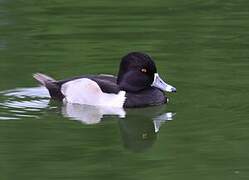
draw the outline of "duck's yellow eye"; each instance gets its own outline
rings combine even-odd
[[[147,69],[143,68],[142,67],[141,72],[146,73],[147,71]]]

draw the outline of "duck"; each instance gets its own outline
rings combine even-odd
[[[119,69],[117,76],[105,74],[93,75],[83,75],[61,80],[57,80],[47,75],[40,73],[36,73],[32,76],[37,80],[39,84],[46,87],[50,95],[51,99],[57,100],[73,104],[80,104],[96,106],[102,106],[118,108],[131,108],[151,106],[161,105],[162,104],[167,103],[168,99],[164,92],[176,92],[176,88],[168,84],[162,79],[160,77],[153,59],[147,54],[140,52],[131,52],[121,58]]]

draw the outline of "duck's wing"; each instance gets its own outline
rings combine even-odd
[[[99,86],[103,92],[108,93],[113,93],[117,94],[120,90],[118,85],[116,83],[117,78],[115,76],[109,75],[87,75],[79,76],[63,80],[56,81],[56,80],[44,74],[40,73],[36,73],[33,77],[42,85],[46,87],[48,90],[50,94],[51,98],[61,100],[65,97],[64,96],[61,91],[61,87],[63,84],[73,80],[84,78],[90,79],[96,82]]]
[[[94,76],[90,78],[88,78],[96,82],[104,93],[113,93],[118,94],[120,90],[120,89],[116,82],[117,80],[117,78],[113,76],[101,75],[97,75],[99,76]]]
[[[117,80],[117,79],[115,76],[111,75],[100,74],[102,75],[87,75],[79,76],[64,80],[58,81],[57,80],[57,84],[61,87],[61,85],[67,82],[78,79],[85,78],[95,81],[99,86],[104,93],[113,93],[117,94],[120,90],[120,89],[116,82]]]

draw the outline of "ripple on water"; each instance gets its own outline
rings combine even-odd
[[[15,120],[20,119],[24,117],[37,118],[39,118],[37,112],[39,112],[43,109],[48,107],[49,101],[49,95],[47,91],[44,87],[36,87],[32,88],[21,88],[10,90],[0,92],[1,97],[0,108],[0,120]]]

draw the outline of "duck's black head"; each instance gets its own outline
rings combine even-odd
[[[154,62],[150,56],[146,54],[139,52],[131,52],[123,57],[120,64],[117,82],[118,86],[119,84],[120,89],[131,92],[137,92],[150,87],[153,86],[165,91],[176,91],[174,87],[168,85],[158,76],[156,66]]]
[[[146,87],[150,87],[154,79],[154,74],[157,72],[156,67],[153,61],[150,56],[147,55],[139,52],[132,52],[123,57],[120,64],[117,82],[121,89],[127,91],[136,92],[145,89]]]

